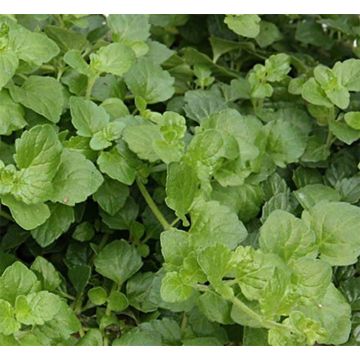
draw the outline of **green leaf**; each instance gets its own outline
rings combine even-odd
[[[129,126],[124,129],[123,136],[131,151],[137,154],[137,156],[141,159],[147,160],[151,162],[154,162],[160,159],[159,155],[154,151],[153,144],[156,140],[161,140],[160,130],[157,126],[150,124],[139,125]]]
[[[123,284],[126,280],[136,273],[142,267],[142,260],[136,249],[130,245],[124,240],[118,240],[112,242],[104,247],[96,257],[94,262],[97,272],[119,284]]]
[[[198,305],[201,312],[211,321],[216,322],[222,324],[231,324],[232,322],[230,314],[231,312],[231,306],[229,302],[228,302],[220,296],[212,292],[206,292],[200,296],[198,300]]]
[[[317,204],[306,212],[303,213],[303,218],[315,232],[316,238],[320,253],[320,258],[325,261],[334,266],[340,266],[349,265],[355,263],[360,253],[360,224],[358,220],[360,215],[360,208],[343,202],[328,202],[322,201]]]
[[[81,294],[84,290],[90,279],[91,273],[91,267],[87,265],[77,265],[69,267],[68,274],[68,276],[73,286],[78,294]]]
[[[262,48],[264,48],[282,39],[282,35],[277,26],[273,23],[265,21],[261,21],[260,24],[260,31],[258,35],[257,35],[255,39],[258,45]]]
[[[177,216],[181,218],[185,225],[187,221],[185,216],[190,210],[199,188],[199,181],[193,167],[189,166],[184,162],[179,163],[173,163],[168,166],[166,185],[166,192],[167,196],[165,200],[168,207],[174,210]]]
[[[15,307],[16,319],[23,324],[28,325],[42,325],[46,322],[52,320],[59,311],[60,310],[61,302],[60,298],[58,296],[47,291],[41,291],[37,293],[32,293],[26,296],[22,295],[17,297]]]
[[[75,49],[74,49],[67,51],[64,56],[64,60],[66,64],[67,64],[77,71],[81,74],[88,76],[90,75],[90,71],[89,66],[85,60],[83,58],[80,51]]]
[[[14,75],[18,66],[19,63],[18,58],[14,51],[10,49],[5,49],[7,50],[2,50],[0,54],[0,89],[2,89],[11,79]]]
[[[89,299],[93,304],[98,305],[103,305],[106,301],[108,296],[106,290],[102,287],[93,287],[95,288],[91,288],[88,292],[88,295]]]
[[[185,301],[189,299],[193,293],[193,289],[191,286],[184,284],[182,280],[180,275],[176,272],[168,272],[163,279],[162,282],[160,291],[162,299],[167,302],[172,303],[180,302]]]
[[[313,299],[317,301],[321,301],[325,294],[332,280],[332,270],[330,265],[324,261],[317,259],[313,259],[306,257],[296,259],[293,263],[291,267],[293,271],[293,277],[292,282],[296,285],[298,293],[303,296]]]
[[[119,152],[117,147],[115,147],[107,152],[101,152],[97,162],[101,171],[107,175],[111,178],[120,182],[126,185],[131,185],[135,180],[136,174],[136,170],[131,165],[127,159]]]
[[[237,34],[246,37],[253,38],[257,37],[260,31],[260,22],[261,20],[259,16],[255,15],[226,15],[224,22],[233,31]]]
[[[195,204],[191,212],[191,227],[190,232],[191,236],[191,240],[198,248],[219,243],[223,244],[231,249],[236,247],[239,243],[245,239],[247,235],[247,230],[238,218],[235,213],[228,208],[219,204],[218,202],[214,201],[206,202],[202,201]]]
[[[21,87],[13,86],[9,88],[12,98],[17,102],[43,116],[53,123],[57,123],[60,119],[60,115],[62,114],[64,105],[64,99],[62,86],[55,78],[33,75],[26,79]]]
[[[61,204],[55,204],[53,205],[49,205],[51,215],[46,221],[46,222],[31,231],[32,236],[40,246],[45,247],[49,245],[59,238],[62,234],[66,232],[74,221],[74,212],[72,208]]]
[[[127,299],[126,295],[120,292],[116,291],[111,291],[111,292],[107,300],[108,302],[108,307],[111,311],[120,312],[124,311],[129,305],[128,299]]]
[[[17,164],[21,170],[19,183],[15,185],[12,192],[14,196],[28,204],[37,203],[49,199],[52,186],[51,182],[55,175],[59,167],[62,148],[61,144],[53,127],[49,125],[38,125],[23,133],[20,139],[16,140],[16,153],[14,157]]]
[[[352,128],[356,130],[360,130],[360,112],[349,112],[345,114],[344,118],[346,123]]]
[[[92,224],[86,221],[83,222],[77,225],[72,235],[73,239],[83,242],[89,241],[94,238],[95,232],[95,231]]]
[[[13,131],[21,129],[26,126],[26,122],[24,118],[24,112],[21,106],[12,101],[7,91],[1,91],[0,94],[0,135],[10,135]]]
[[[94,102],[77,97],[70,97],[70,108],[73,126],[76,128],[78,135],[86,137],[92,137],[96,133],[106,127],[109,122],[109,116],[103,107],[97,106]]]
[[[14,305],[16,297],[22,295],[27,295],[33,292],[38,289],[39,283],[34,273],[19,261],[17,261],[6,269],[0,278],[0,298],[9,302]]]
[[[52,263],[48,261],[44,258],[40,256],[36,256],[35,260],[31,266],[31,270],[35,273],[40,280],[42,289],[48,290],[49,291],[53,291],[59,287],[61,283],[61,279],[60,275],[56,270]]]
[[[168,230],[161,233],[160,237],[161,245],[161,251],[166,263],[178,266],[181,266],[185,257],[190,251],[189,237],[188,233],[175,229],[171,229],[173,230]]]
[[[231,268],[230,264],[231,256],[231,251],[225,246],[220,243],[215,245],[207,247],[200,252],[197,257],[197,260],[201,268],[206,275],[210,283],[215,285],[220,283],[223,278],[227,275]]]
[[[348,107],[350,99],[350,95],[346,88],[339,83],[338,79],[333,71],[325,66],[319,64],[314,70],[314,76],[316,80],[324,91],[326,95],[331,101],[335,105],[342,109],[344,109]]]
[[[110,73],[119,76],[123,76],[131,67],[135,62],[136,59],[135,54],[128,46],[122,44],[116,43],[112,43],[112,44],[102,47],[94,54],[90,54],[90,68],[99,73]]]
[[[117,34],[120,41],[130,42],[145,41],[149,37],[150,33],[150,26],[147,15],[112,15],[107,16],[107,23],[113,33]]]
[[[88,160],[80,153],[66,149],[64,149],[61,158],[61,164],[53,182],[53,192],[50,199],[55,202],[59,202],[65,205],[73,206],[77,203],[85,201],[88,197],[96,192],[103,182],[103,178],[92,162]]]
[[[57,55],[60,51],[59,47],[57,46],[55,42],[48,38],[45,34],[41,33],[32,32],[28,30],[23,27],[18,27],[18,28],[10,30],[9,35],[9,46],[16,54],[18,58],[25,61],[25,62],[32,63],[38,66],[44,63],[48,62]]]
[[[42,203],[38,204],[32,204],[28,205],[17,200],[11,195],[7,195],[1,197],[1,202],[9,208],[12,215],[17,224],[26,230],[31,230],[36,228],[41,225],[49,218],[51,214],[48,206]]]
[[[174,78],[166,71],[162,69],[159,65],[155,64],[148,60],[144,59],[145,60],[140,60],[134,65],[131,68],[124,76],[126,84],[134,96],[138,96],[143,98],[147,104],[152,104],[168,100],[174,93]]]
[[[109,178],[105,178],[104,182],[93,196],[94,200],[99,204],[102,209],[111,215],[115,215],[124,205],[129,195],[129,188],[117,181],[113,180]]]
[[[1,315],[0,322],[0,333],[6,335],[10,335],[16,332],[20,329],[20,324],[15,318],[15,313],[13,308],[10,303],[4,300],[0,299],[0,311]],[[3,345],[3,343],[0,344]]]
[[[284,167],[286,164],[296,162],[304,152],[307,144],[307,134],[300,128],[288,121],[280,119],[269,122],[263,129],[263,134],[267,137],[266,150],[277,166]]]
[[[356,59],[349,59],[342,62],[337,62],[334,66],[333,70],[342,85],[346,87],[350,91],[360,91],[360,60]]]
[[[287,262],[292,261],[305,256],[315,258],[317,254],[317,249],[315,235],[311,229],[307,226],[305,222],[289,213],[281,210],[274,210],[268,217],[260,230],[260,237],[259,241],[261,250],[267,253],[273,253],[278,255]]]
[[[319,306],[317,305],[310,305],[302,309],[305,314],[321,322],[322,326],[326,331],[320,340],[321,343],[325,344],[340,345],[347,341],[351,330],[351,319],[350,321],[351,308],[342,295],[339,290],[338,291],[332,283],[328,288],[324,297]]]
[[[328,108],[332,107],[332,103],[331,102],[327,97],[320,85],[314,78],[311,78],[305,82],[302,88],[302,90],[301,94],[304,99],[310,103],[316,105],[323,106]]]
[[[339,201],[341,197],[338,191],[328,186],[321,184],[310,184],[305,186],[294,192],[296,198],[304,209],[308,209],[315,205],[321,201]]]
[[[201,90],[191,90],[186,92],[184,97],[185,103],[184,109],[188,117],[194,120],[200,124],[212,114],[220,111],[226,109],[226,104],[220,93],[214,90],[209,91]]]

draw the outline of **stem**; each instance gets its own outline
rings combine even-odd
[[[85,95],[86,99],[90,99],[91,95],[92,89],[99,75],[100,74],[96,74],[92,76],[91,75],[88,79],[88,82],[86,90],[86,94]]]
[[[333,139],[334,139],[332,134],[330,130],[329,128],[327,136],[326,143],[327,148],[330,148],[331,144],[332,146]]]
[[[143,183],[137,178],[136,181],[138,187],[147,204],[150,208],[152,212],[161,225],[163,226],[164,230],[168,230],[172,227],[171,226],[167,221],[153,200],[147,190]]]
[[[8,220],[9,221],[14,221],[13,218],[9,214],[2,210],[0,210],[0,216]]]

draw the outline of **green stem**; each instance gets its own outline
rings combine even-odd
[[[0,210],[0,216],[10,221],[14,221],[12,217],[9,214],[2,210]]]
[[[327,136],[326,143],[327,148],[330,148],[334,139],[334,138],[329,128]]]
[[[171,226],[165,218],[151,197],[143,183],[138,179],[136,179],[136,182],[139,189],[147,204],[150,208],[152,212],[161,225],[163,226],[164,230],[168,230],[172,227]]]

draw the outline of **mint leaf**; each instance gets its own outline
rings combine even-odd
[[[65,99],[64,101],[63,90],[61,84],[53,78],[49,77],[44,77],[33,75],[27,78],[21,87],[13,86],[9,88],[12,98],[17,102],[43,116],[53,123],[57,123],[63,110]]]
[[[60,166],[53,182],[53,191],[50,199],[55,202],[59,202],[65,205],[73,206],[77,203],[85,201],[88,197],[96,192],[103,182],[103,178],[92,162],[88,160],[81,154],[77,152],[65,149],[64,149],[62,154]]]
[[[124,78],[127,85],[133,94],[142,98],[146,101],[147,104],[152,104],[168,100],[174,93],[174,79],[168,72],[164,70],[158,65],[147,60],[139,60],[136,64],[132,66],[130,70],[125,74]]]
[[[319,247],[320,258],[332,265],[349,265],[355,263],[360,253],[359,223],[357,220],[360,214],[359,208],[350,204],[339,202],[324,202],[320,202],[303,214],[304,219],[315,232],[317,243]]]
[[[124,240],[117,240],[105,246],[103,250],[96,256],[94,264],[95,262],[96,271],[106,277],[121,285],[141,268],[142,264],[141,258],[136,249],[130,245]]]
[[[114,43],[109,45],[102,47],[94,54],[90,55],[90,68],[98,73],[109,73],[120,76],[124,75],[131,67],[135,62],[136,58],[134,52],[130,48],[122,44]]]
[[[256,15],[226,15],[224,22],[225,22],[230,29],[239,35],[246,37],[255,38],[259,34],[260,30],[260,17]]]

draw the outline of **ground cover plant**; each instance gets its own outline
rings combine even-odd
[[[360,23],[358,15],[148,15],[20,15],[0,17],[0,294],[0,345],[357,345],[360,341],[360,207],[360,52],[357,42],[360,36]]]

